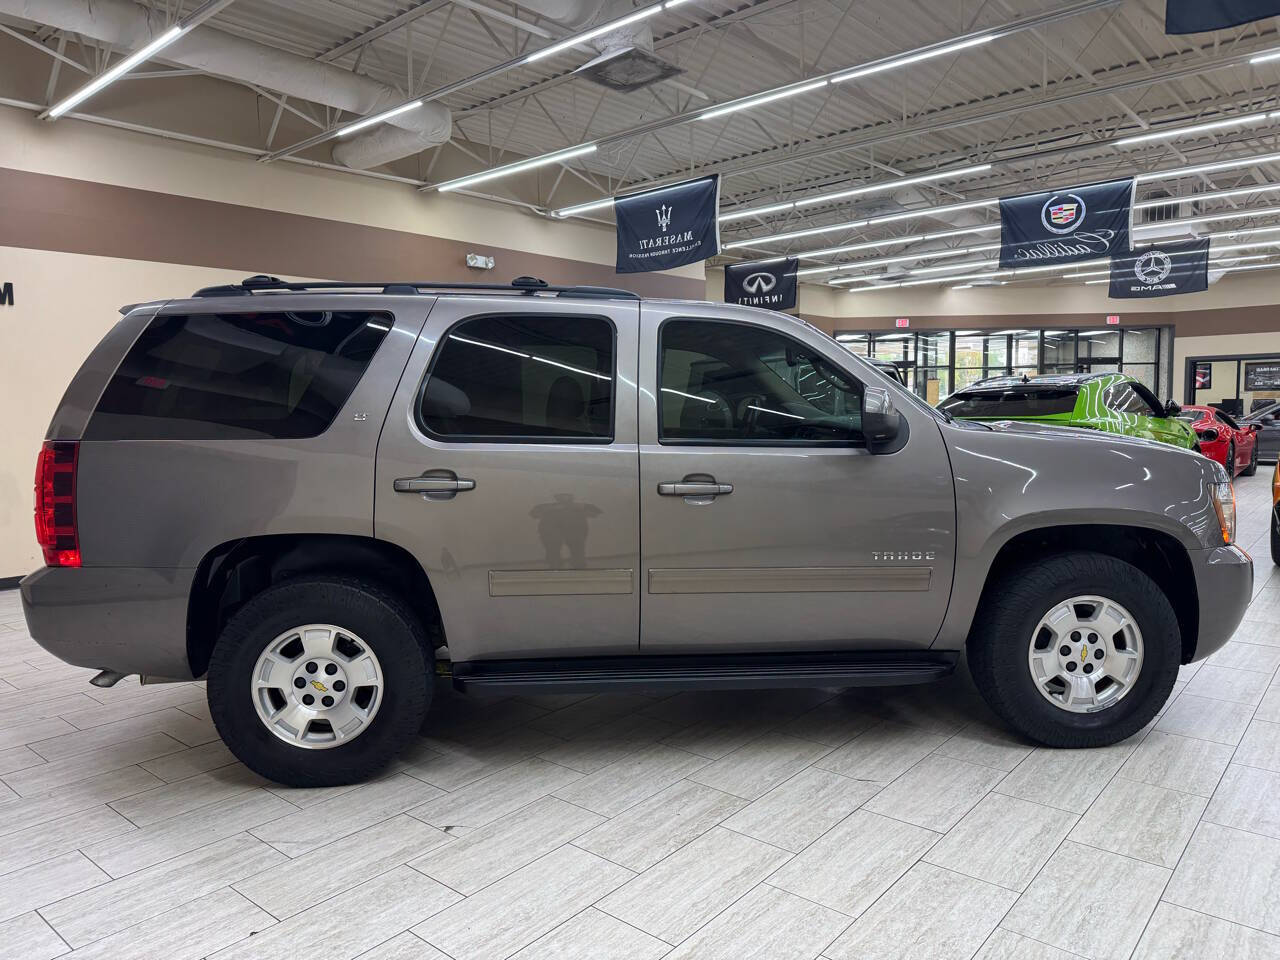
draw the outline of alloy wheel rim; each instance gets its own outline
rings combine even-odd
[[[305,749],[326,749],[349,742],[369,728],[381,705],[386,685],[380,663],[370,647],[357,634],[333,624],[308,624],[289,629],[272,640],[258,657],[250,680],[251,694],[258,717],[272,734],[289,745]]]
[[[1028,665],[1033,682],[1042,697],[1059,709],[1074,713],[1094,713],[1113,706],[1129,693],[1140,675],[1143,662],[1143,638],[1136,620],[1128,610],[1114,600],[1096,595],[1084,595],[1060,601],[1043,616],[1031,634],[1028,656]]]

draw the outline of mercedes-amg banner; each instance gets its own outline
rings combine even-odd
[[[1129,229],[1133,179],[1126,179],[1050,192],[1000,199],[1001,233],[1000,267],[1007,268],[1061,264],[1107,257],[1130,249]]]
[[[719,193],[719,175],[710,176],[615,199],[614,208],[617,224],[616,272],[631,273],[665,270],[705,260],[719,253],[718,215]]]
[[[1156,244],[1113,256],[1111,260],[1109,296],[1115,299],[1151,298],[1206,291],[1208,284],[1208,267],[1210,239]]]
[[[724,276],[724,301],[729,303],[762,307],[778,310],[785,310],[795,307],[797,302],[797,279],[798,257],[786,257],[762,261],[726,265]]]
[[[1168,35],[1205,32],[1233,27],[1280,14],[1280,0],[1167,0],[1165,30]]]

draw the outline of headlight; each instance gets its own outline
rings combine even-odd
[[[1212,484],[1209,489],[1219,521],[1224,544],[1233,544],[1236,533],[1236,506],[1234,490],[1232,483],[1227,481]]]

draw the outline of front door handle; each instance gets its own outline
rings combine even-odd
[[[684,498],[686,503],[697,504],[705,504],[713,502],[716,497],[731,494],[734,488],[732,484],[717,482],[713,476],[705,474],[691,474],[676,482],[659,482],[658,493],[663,496],[676,496]]]
[[[473,490],[476,486],[474,479],[460,478],[451,470],[429,470],[416,477],[400,478],[393,480],[393,490],[402,493],[421,493],[425,499],[445,500],[454,498],[458,492]]]

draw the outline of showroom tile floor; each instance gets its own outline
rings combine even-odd
[[[1280,957],[1280,577],[1267,548],[1268,481],[1261,475],[1238,482],[1243,544],[1257,561],[1256,600],[1233,642],[1205,663],[1184,668],[1174,699],[1159,721],[1126,743],[1092,752],[1034,749],[999,727],[962,675],[941,685],[834,695],[824,691],[465,700],[441,689],[426,736],[381,780],[354,788],[294,791],[269,785],[234,762],[211,726],[200,684],[89,688],[88,674],[45,655],[26,635],[15,591],[0,593],[0,957],[189,960],[391,958],[655,960],[659,958],[803,960],[959,960]]]

